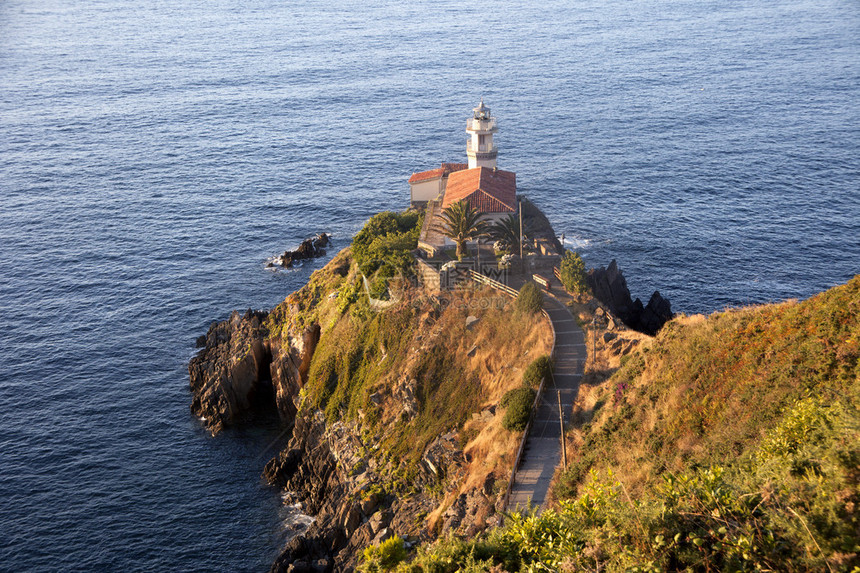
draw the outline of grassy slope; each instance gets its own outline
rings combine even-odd
[[[731,461],[755,450],[764,434],[778,423],[786,409],[803,396],[818,395],[834,400],[856,395],[860,349],[860,276],[844,285],[803,301],[726,311],[704,318],[700,316],[680,318],[668,323],[651,345],[632,355],[602,390],[603,407],[590,426],[577,433],[575,445],[582,455],[563,481],[562,495],[571,495],[589,468],[613,468],[633,492],[655,483],[662,472]]]
[[[450,540],[421,550],[411,563],[400,568],[416,571],[486,570],[491,567],[610,571],[728,571],[751,570],[808,571],[860,571],[860,515],[860,277],[808,300],[721,312],[708,317],[682,317],[668,324],[657,338],[626,358],[616,375],[598,386],[582,389],[594,411],[574,416],[591,422],[570,431],[571,464],[556,484],[557,508],[538,517],[514,516],[487,537],[469,542]]]
[[[488,421],[471,419],[471,414],[499,402],[502,393],[521,384],[522,371],[532,360],[551,351],[551,333],[540,315],[526,317],[514,312],[512,301],[491,290],[464,291],[448,296],[446,305],[410,287],[394,295],[400,302],[381,312],[372,311],[362,288],[358,269],[348,249],[337,255],[325,268],[314,273],[306,286],[294,293],[271,312],[268,326],[272,337],[294,335],[316,321],[322,328],[321,338],[309,369],[307,383],[303,390],[303,408],[322,408],[330,422],[341,420],[355,425],[371,455],[390,469],[387,491],[411,494],[411,480],[426,446],[440,435],[455,429],[471,461],[464,477],[451,493],[443,490],[456,484],[444,484],[440,493],[454,498],[460,489],[479,485],[490,472],[507,475],[516,446],[516,436],[501,428],[501,414]],[[403,397],[395,389],[411,384],[418,409],[414,416],[403,415]],[[465,320],[471,314],[480,320],[467,330]]]

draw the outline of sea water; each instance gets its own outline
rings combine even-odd
[[[499,167],[517,172],[519,190],[537,202],[590,267],[617,259],[635,296],[646,298],[658,288],[676,310],[691,313],[810,295],[847,280],[860,270],[860,4],[834,0],[778,2],[647,1],[443,2],[247,1],[122,2],[118,0],[7,0],[0,4],[0,527],[0,570],[51,570],[266,570],[301,516],[258,476],[284,438],[275,420],[210,437],[188,410],[187,366],[196,337],[235,308],[269,308],[302,284],[323,259],[289,271],[267,272],[263,261],[319,231],[332,232],[338,250],[373,212],[407,206],[409,174],[465,158],[465,120],[482,96],[498,119]]]

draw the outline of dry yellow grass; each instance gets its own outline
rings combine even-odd
[[[450,335],[450,351],[459,358],[463,358],[469,375],[476,375],[480,382],[484,409],[497,405],[505,391],[521,386],[523,371],[532,361],[551,352],[552,334],[547,320],[541,315],[523,316],[516,313],[512,300],[489,289],[458,292],[437,323]],[[494,473],[499,480],[507,480],[521,435],[504,429],[501,424],[502,414],[500,408],[492,418],[469,419],[460,431],[467,436],[473,436],[464,447],[464,452],[470,461],[460,484],[446,494],[435,511],[428,516],[428,525],[432,529],[450,504],[462,493],[482,486],[490,473]],[[478,320],[469,328],[464,327],[467,316],[475,316]]]

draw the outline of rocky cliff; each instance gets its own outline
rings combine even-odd
[[[408,487],[393,485],[388,477],[392,467],[370,453],[372,446],[362,440],[358,425],[341,423],[327,424],[320,410],[297,417],[292,438],[288,446],[266,465],[263,475],[268,482],[292,492],[305,511],[315,516],[314,524],[304,533],[291,541],[272,566],[272,572],[331,571],[350,571],[357,565],[363,549],[397,535],[411,545],[432,540],[438,534],[460,533],[469,536],[500,522],[502,499],[495,485],[496,474],[490,473],[479,487],[469,488],[458,494],[444,513],[436,530],[427,528],[424,518],[438,507],[439,487],[459,483],[466,473],[467,457],[458,445],[455,432],[441,436],[428,446]]]
[[[542,353],[549,353],[551,338],[542,318],[521,319],[511,326],[508,300],[490,292],[461,294],[447,302],[418,293],[404,293],[400,305],[375,313],[356,294],[361,278],[347,251],[342,253],[272,311],[234,312],[229,319],[211,326],[189,368],[193,412],[204,419],[213,433],[233,424],[250,421],[261,408],[275,408],[293,432],[288,445],[265,466],[264,479],[289,491],[315,521],[311,527],[288,545],[273,566],[273,571],[352,571],[365,547],[394,535],[416,544],[447,533],[472,534],[497,523],[517,436],[503,429],[495,408],[504,392],[520,384],[524,367]]]
[[[204,348],[189,362],[189,376],[192,395],[191,411],[203,419],[211,432],[216,433],[224,427],[250,417],[256,405],[267,401],[271,393],[269,366],[271,359],[270,350],[266,341],[267,330],[263,325],[268,312],[255,312],[249,309],[244,315],[235,310],[228,320],[211,325],[206,335],[198,339],[198,345]]]
[[[243,314],[235,310],[228,320],[211,325],[206,335],[197,341],[202,350],[189,362],[189,377],[192,396],[191,411],[203,420],[210,432],[214,434],[231,425],[252,420],[257,411],[275,407],[283,420],[291,424],[297,408],[295,400],[301,387],[320,334],[319,325],[314,324],[304,329],[298,336],[272,339],[266,324],[269,312],[249,310]]]

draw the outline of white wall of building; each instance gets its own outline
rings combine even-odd
[[[411,196],[411,202],[426,202],[434,199],[439,195],[442,190],[441,182],[443,178],[440,177],[410,184]]]

